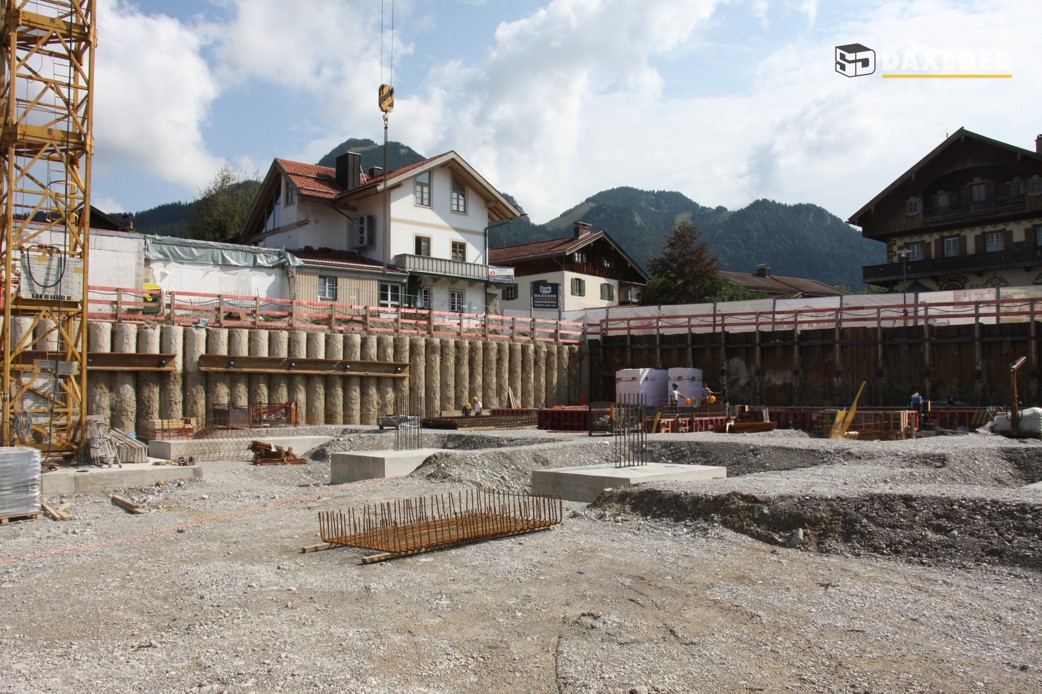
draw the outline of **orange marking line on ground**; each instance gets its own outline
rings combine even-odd
[[[315,499],[335,492],[375,483],[388,479],[394,479],[396,476],[362,481],[340,485],[336,488],[312,494],[290,498],[266,505],[203,517],[172,526],[151,531],[143,534],[123,537],[93,544],[62,548],[18,557],[14,557],[0,560],[0,566],[69,552],[90,550],[142,539],[166,533],[175,532],[179,529],[206,522],[226,519],[276,508],[291,503]]]

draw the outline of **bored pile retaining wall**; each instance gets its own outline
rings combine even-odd
[[[479,395],[487,408],[508,406],[508,388],[518,407],[549,407],[577,402],[580,390],[580,350],[576,345],[397,335],[178,326],[93,322],[88,325],[88,353],[102,352],[175,354],[173,372],[147,372],[88,370],[87,414],[96,415],[114,427],[145,437],[148,420],[193,417],[202,428],[215,404],[241,408],[255,404],[297,401],[300,424],[375,425],[379,414],[414,411],[413,403],[422,403],[424,417],[458,412],[464,400]],[[295,375],[291,373],[220,373],[199,371],[199,357],[214,355],[357,360],[408,363],[407,378],[336,375]]]

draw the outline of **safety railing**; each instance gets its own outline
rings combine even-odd
[[[161,292],[145,289],[90,286],[87,313],[90,320],[100,321],[153,323],[202,327],[285,329],[313,329],[374,334],[393,334],[573,344],[583,341],[584,323],[538,318],[513,317],[492,314],[451,312],[417,308],[354,305],[184,291]]]

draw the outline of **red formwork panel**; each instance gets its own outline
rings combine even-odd
[[[590,427],[590,415],[592,415],[595,421],[599,418],[611,414],[609,409],[595,409],[591,410],[585,407],[560,407],[549,409],[541,409],[537,411],[537,428],[545,430],[562,431],[588,431]]]

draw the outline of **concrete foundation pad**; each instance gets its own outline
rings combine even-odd
[[[217,446],[241,444],[244,455],[248,458],[246,452],[251,441],[256,440],[292,449],[294,454],[302,456],[311,449],[329,442],[334,437],[317,435],[305,436],[267,436],[259,435],[251,439],[243,438],[225,438],[162,440],[156,439],[149,441],[148,456],[166,460],[175,460],[180,457],[187,457],[195,455],[200,451],[212,450]]]
[[[652,463],[640,466],[617,468],[611,464],[602,464],[567,468],[534,470],[532,474],[533,493],[558,495],[569,501],[591,502],[604,490],[643,482],[662,481],[687,481],[726,478],[726,467],[715,466]]]
[[[331,476],[331,484],[341,484],[363,480],[408,475],[421,465],[429,457],[446,449],[426,448],[428,449],[342,452],[335,452],[330,454]]]
[[[202,468],[195,465],[188,466],[154,465],[147,463],[135,463],[111,468],[83,467],[63,468],[53,471],[44,472],[41,477],[41,492],[43,497],[80,493],[95,492],[126,488],[152,486],[161,481],[165,483],[202,478]]]

